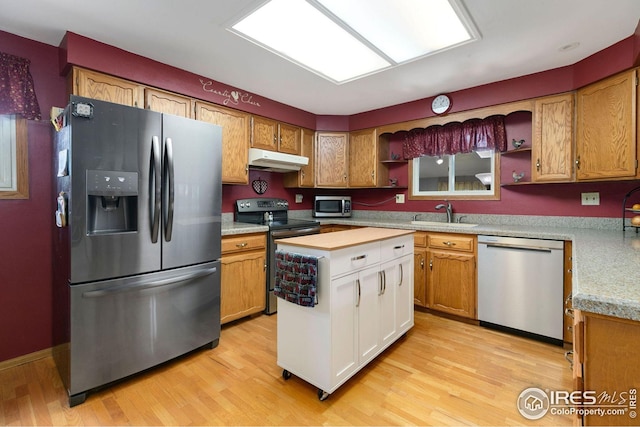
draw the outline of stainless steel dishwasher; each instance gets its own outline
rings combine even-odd
[[[561,345],[563,336],[563,241],[479,235],[478,240],[478,318],[482,326],[495,327]]]

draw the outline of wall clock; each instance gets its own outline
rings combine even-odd
[[[432,111],[436,114],[443,114],[447,112],[451,109],[452,104],[451,100],[449,96],[444,94],[442,94],[435,97],[432,102],[431,107]]]

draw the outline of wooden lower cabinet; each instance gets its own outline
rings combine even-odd
[[[640,387],[640,365],[637,358],[640,353],[640,322],[585,312],[576,311],[574,329],[574,382],[576,390],[595,397],[596,402],[591,404],[585,399],[584,409],[601,407],[605,410],[623,410],[622,414],[587,415],[577,418],[577,424],[586,425],[638,425],[638,403],[637,394]]]
[[[221,277],[221,320],[222,324],[253,314],[261,312],[265,309],[266,301],[266,235],[262,233],[223,237],[222,240]]]
[[[428,246],[426,254],[428,262],[427,275],[427,307],[433,310],[477,320],[477,269],[476,265],[477,253],[477,245],[476,236],[453,234],[431,233],[428,236]]]
[[[426,295],[427,276],[426,272],[427,266],[427,232],[416,232],[414,235],[414,305],[422,307],[427,307],[427,293]]]

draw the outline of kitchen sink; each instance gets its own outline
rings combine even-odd
[[[417,225],[429,226],[442,227],[449,227],[466,228],[475,227],[479,224],[465,223],[451,223],[432,221],[427,221],[413,220],[410,224]]]

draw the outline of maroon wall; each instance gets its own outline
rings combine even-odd
[[[51,318],[51,234],[55,202],[51,197],[52,153],[51,127],[45,119],[51,106],[63,106],[66,102],[66,80],[61,74],[71,63],[208,101],[313,129],[346,131],[427,117],[431,114],[428,99],[349,116],[317,116],[191,73],[153,61],[69,32],[59,49],[0,31],[0,51],[30,59],[37,95],[45,120],[29,122],[29,164],[30,196],[29,200],[0,200],[0,233],[3,245],[0,250],[0,361],[51,347]],[[570,90],[635,65],[638,59],[640,30],[635,35],[575,65],[452,93],[454,112]],[[456,201],[453,206],[458,213],[482,213],[616,217],[619,213],[622,195],[638,182],[534,185],[503,188],[501,201]],[[288,198],[292,209],[310,209],[313,194],[352,194],[356,209],[394,210],[418,212],[433,211],[434,202],[414,201],[396,205],[393,199],[374,207],[368,207],[357,203],[377,204],[407,190],[394,189],[364,190],[284,189],[281,174],[252,170],[249,179],[265,179],[269,184],[269,189],[263,196]],[[223,189],[223,212],[233,212],[233,202],[239,198],[256,196],[251,187],[225,185]],[[584,191],[600,191],[601,201],[600,207],[581,207],[579,194]],[[530,135],[530,124],[512,118],[507,128],[510,136],[521,134]],[[243,92],[249,102],[229,105],[231,91]],[[393,170],[401,185],[406,185],[407,175],[405,164]],[[294,194],[303,194],[303,204],[294,204]],[[202,85],[201,79],[211,84]]]
[[[52,154],[51,126],[47,119],[51,106],[63,106],[65,102],[65,81],[58,73],[58,52],[56,48],[0,31],[0,51],[30,59],[30,68],[43,117],[43,121],[28,121],[29,181],[30,195],[28,200],[0,200],[0,264],[0,361],[37,351],[51,346],[51,310],[52,306],[51,267],[51,232],[53,224],[53,207],[55,203],[51,196]]]
[[[315,115],[299,109],[242,90],[214,80],[209,77],[201,76],[167,65],[73,33],[68,32],[61,44],[61,59],[60,70],[64,75],[72,64],[95,70],[147,85],[171,91],[232,108],[272,118],[299,126],[315,129]],[[239,94],[238,100],[231,96],[234,92]]]

